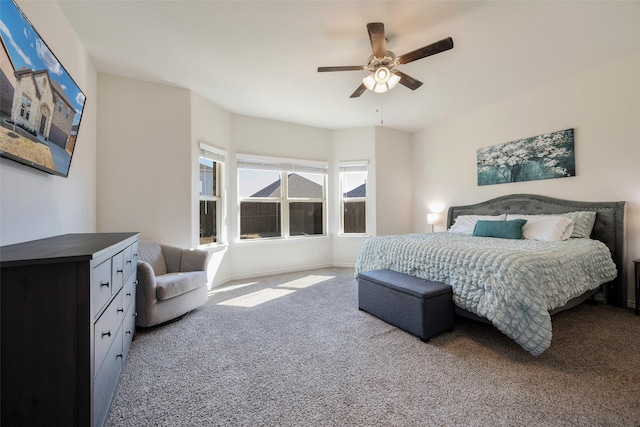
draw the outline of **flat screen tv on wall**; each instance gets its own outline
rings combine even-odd
[[[0,156],[13,160],[51,174],[68,177],[86,97],[13,0],[9,1],[2,0],[0,14]]]

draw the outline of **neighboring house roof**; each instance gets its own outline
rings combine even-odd
[[[58,82],[49,78],[49,80],[51,84],[54,89],[67,104],[67,105],[73,109],[73,103],[68,98],[66,94],[63,89]]]
[[[33,82],[36,91],[36,95],[39,100],[41,97],[40,89],[38,85],[35,80],[35,74],[39,73],[40,72],[36,72],[25,66],[23,66],[18,69],[14,73],[17,79],[21,80],[23,78],[28,78],[30,77]]]
[[[348,192],[344,193],[344,197],[365,197],[366,195],[366,183],[363,183],[363,184],[353,189]]]
[[[322,185],[316,183],[295,173],[288,174],[288,196],[294,198],[323,198],[323,189]],[[251,197],[280,197],[280,190],[281,184],[279,180],[272,183],[250,196]]]

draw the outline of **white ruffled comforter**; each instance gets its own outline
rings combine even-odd
[[[356,273],[381,269],[388,269],[414,276],[441,282],[452,286],[455,304],[490,321],[501,331],[514,340],[533,355],[539,355],[550,346],[552,335],[551,320],[549,310],[562,306],[571,299],[614,279],[617,271],[609,250],[602,242],[588,239],[571,239],[559,242],[548,242],[477,237],[467,235],[444,232],[442,233],[418,234],[373,237],[365,241],[356,264]]]

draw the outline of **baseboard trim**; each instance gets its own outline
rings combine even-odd
[[[232,281],[239,280],[243,280],[266,276],[270,276],[289,273],[319,269],[336,267],[339,268],[354,268],[354,264],[321,264],[309,265],[297,268],[291,268],[268,270],[244,274],[233,275],[223,279],[213,281],[210,289],[222,286]]]
[[[333,267],[348,268],[355,268],[355,264],[351,263],[335,263],[334,262]]]

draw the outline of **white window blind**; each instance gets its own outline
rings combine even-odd
[[[240,155],[236,155],[237,163],[237,168],[260,170],[294,172],[324,174],[328,174],[328,164],[324,162],[316,162],[312,161],[288,159],[274,158]]]
[[[343,162],[339,163],[339,173],[352,172],[367,172],[368,168],[368,161],[359,161],[357,162]]]
[[[199,155],[201,156],[217,162],[223,163],[225,162],[226,154],[225,152],[217,148],[208,145],[203,143],[200,143]]]

